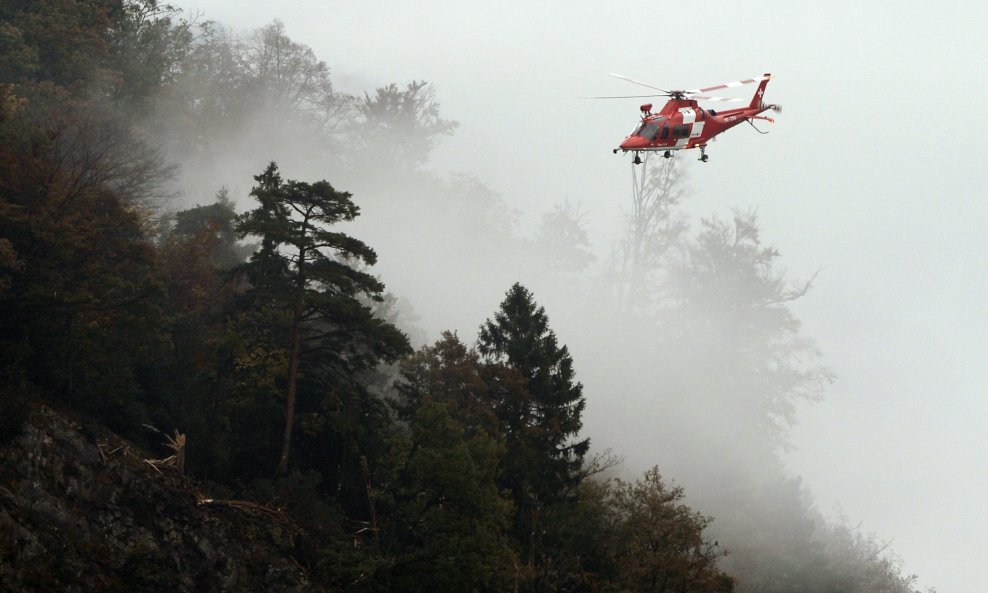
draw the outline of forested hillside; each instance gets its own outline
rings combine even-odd
[[[778,267],[779,251],[760,242],[757,218],[749,212],[691,227],[678,208],[688,189],[676,162],[651,163],[612,254],[595,256],[580,209],[563,201],[527,234],[505,202],[481,181],[461,174],[444,177],[424,171],[436,142],[455,132],[426,81],[397,82],[356,97],[335,91],[327,65],[276,23],[241,35],[207,21],[194,22],[158,0],[14,0],[0,8],[0,447],[24,435],[26,418],[47,407],[102,424],[159,459],[181,450],[182,463],[163,464],[162,472],[182,472],[207,493],[286,514],[303,532],[293,556],[316,591],[607,591],[783,593],[913,593],[913,581],[879,540],[823,519],[800,483],[780,462],[798,402],[820,399],[832,375],[789,307],[811,284],[789,281]],[[606,402],[617,393],[640,403],[625,420],[650,424],[653,435],[637,456],[655,457],[641,469],[620,466],[623,451],[600,451],[583,428],[590,401]],[[481,294],[494,305],[485,316],[460,323],[454,303]],[[23,546],[11,525],[19,514],[0,508],[0,547]],[[416,324],[416,310],[452,316],[442,334]],[[0,487],[15,490],[27,482],[6,469]],[[184,437],[169,449],[161,433]],[[557,328],[580,326],[571,339]],[[547,304],[566,302],[558,317]],[[409,294],[387,291],[393,280]]]

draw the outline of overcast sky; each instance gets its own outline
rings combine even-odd
[[[590,214],[595,240],[602,240],[619,218],[631,190],[629,157],[610,153],[638,121],[637,101],[587,101],[581,95],[636,94],[642,90],[606,75],[613,71],[666,88],[692,88],[772,72],[766,98],[785,107],[765,137],[742,125],[710,144],[708,164],[690,163],[691,214],[729,216],[732,208],[758,208],[764,242],[777,246],[792,278],[805,278],[819,271],[813,291],[793,308],[839,378],[822,403],[802,410],[790,461],[826,513],[838,505],[851,521],[889,541],[924,586],[936,586],[941,593],[982,593],[976,572],[988,557],[988,471],[983,448],[988,416],[988,276],[986,272],[988,213],[985,186],[988,86],[986,82],[988,8],[976,1],[816,2],[569,2],[471,1],[185,0],[177,4],[243,32],[280,19],[292,39],[310,46],[329,64],[336,89],[357,94],[390,82],[431,81],[444,117],[461,122],[460,129],[436,152],[435,170],[473,172],[530,221],[566,198]],[[488,303],[465,328],[443,319],[445,326],[467,333],[494,310]]]

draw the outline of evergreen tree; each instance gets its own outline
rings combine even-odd
[[[527,548],[529,566],[535,568],[540,533],[539,518],[545,507],[566,498],[580,482],[584,457],[589,447],[589,439],[574,440],[582,425],[581,415],[585,405],[581,383],[575,381],[573,362],[565,345],[560,346],[554,333],[550,328],[544,308],[537,305],[531,293],[517,282],[508,292],[493,320],[488,320],[481,328],[477,347],[494,371],[489,373],[494,408],[498,414],[507,448],[502,480],[513,493],[517,507],[516,526],[518,536],[529,535],[523,547]]]
[[[284,313],[290,318],[288,328],[283,437],[277,472],[283,474],[287,467],[295,415],[300,366],[304,354],[315,355],[312,362],[330,372],[356,373],[371,367],[381,360],[392,361],[409,349],[406,337],[393,326],[375,317],[370,308],[359,301],[361,296],[380,301],[384,286],[379,280],[351,264],[374,265],[376,253],[361,241],[329,228],[336,223],[353,220],[360,212],[348,193],[336,191],[326,180],[311,184],[292,180],[283,182],[275,164],[271,163],[263,173],[255,177],[257,184],[251,194],[261,205],[240,217],[236,230],[240,236],[255,235],[261,237],[261,246],[244,268],[253,287],[251,293],[257,304]]]
[[[584,456],[589,447],[589,439],[572,441],[582,426],[581,415],[585,407],[581,383],[576,382],[572,359],[565,345],[560,346],[543,307],[537,305],[531,292],[517,282],[508,292],[493,320],[486,321],[480,331],[478,349],[491,363],[501,363],[520,372],[526,381],[526,387],[530,398],[524,426],[513,426],[517,420],[510,417],[501,418],[509,432],[527,433],[533,438],[528,444],[540,458],[538,462],[542,480],[546,481],[543,494],[551,498],[578,482]],[[513,407],[517,402],[500,401],[498,407]]]

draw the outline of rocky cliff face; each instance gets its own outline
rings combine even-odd
[[[20,436],[0,448],[0,591],[118,591],[122,592],[161,591],[299,592],[315,590],[293,556],[299,532],[286,517],[269,508],[238,502],[205,499],[194,483],[170,468],[155,469],[134,446],[110,433],[74,421],[48,408],[33,408]]]

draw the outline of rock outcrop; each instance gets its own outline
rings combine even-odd
[[[299,592],[316,590],[294,557],[299,530],[277,510],[244,502],[211,500],[201,494],[196,484],[173,469],[155,467],[131,444],[102,429],[79,422],[46,407],[33,408],[21,434],[0,448],[0,591],[75,592],[92,591],[147,592]]]

